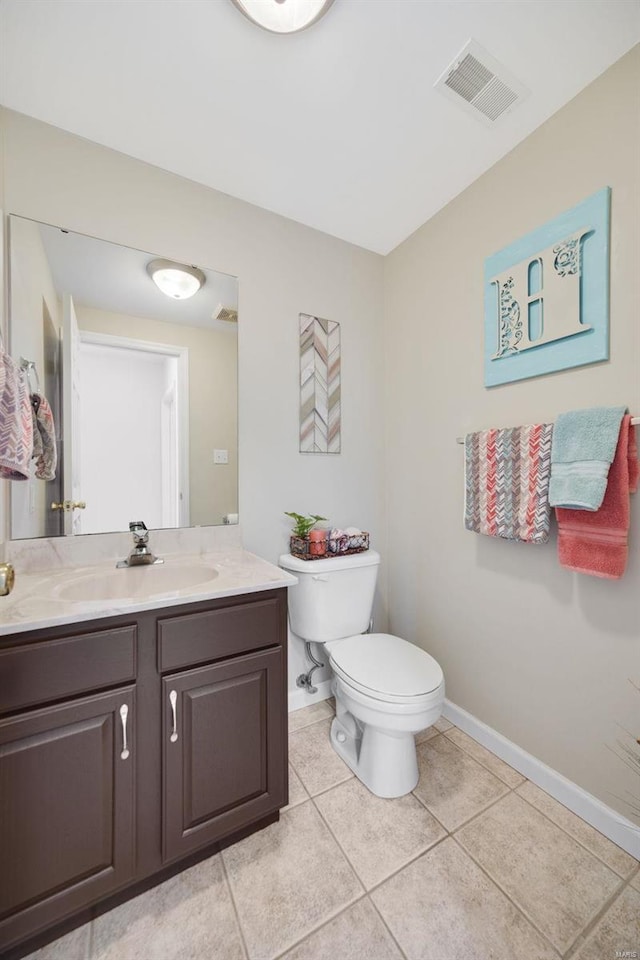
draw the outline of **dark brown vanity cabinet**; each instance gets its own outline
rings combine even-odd
[[[2,865],[0,872],[0,942],[8,932],[16,940],[112,892],[134,876],[134,760],[124,745],[122,716],[126,709],[127,737],[131,736],[135,698],[131,687],[37,710],[0,721],[0,858]]]
[[[284,708],[279,650],[267,650],[169,676],[163,680],[164,743],[163,748],[163,855],[167,862],[240,829],[245,823],[264,817],[282,801],[279,765],[274,763],[279,751],[282,712]]]
[[[207,854],[274,819],[287,801],[286,632],[286,589],[140,613],[133,618],[115,618],[0,638],[0,956],[15,956],[40,942],[30,939],[65,920],[83,922],[110,905],[112,894],[121,900],[180,868],[181,860]]]

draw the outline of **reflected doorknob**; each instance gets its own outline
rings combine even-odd
[[[61,502],[52,502],[49,508],[53,511],[61,510],[66,512],[70,512],[75,509],[79,509],[83,510],[86,509],[86,501],[77,501],[65,500]]]

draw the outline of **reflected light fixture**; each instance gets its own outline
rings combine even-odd
[[[334,0],[232,0],[235,6],[251,21],[264,29],[274,33],[285,34],[297,32],[311,26],[323,16],[331,5]]]
[[[154,259],[146,265],[147,272],[162,293],[173,299],[182,300],[190,298],[197,293],[206,282],[205,274],[198,267],[185,265],[166,259]]]

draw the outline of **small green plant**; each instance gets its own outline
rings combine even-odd
[[[294,527],[292,532],[293,536],[305,539],[312,528],[317,522],[326,520],[327,518],[317,515],[310,515],[306,516],[293,512],[286,512],[284,513],[294,521]]]

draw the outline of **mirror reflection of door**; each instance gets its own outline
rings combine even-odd
[[[70,294],[66,293],[62,297],[63,307],[63,367],[65,372],[62,383],[64,419],[65,429],[63,433],[63,479],[64,499],[74,504],[82,502],[81,475],[81,419],[82,402],[80,356],[80,337],[73,299]],[[84,533],[81,510],[76,507],[64,513],[64,531],[66,535]]]
[[[63,465],[61,428],[62,424],[62,346],[58,331],[55,327],[45,301],[43,301],[43,358],[44,362],[43,375],[44,394],[47,398],[51,407],[55,429],[56,444],[58,451],[58,468],[54,479],[46,482],[45,501],[47,508],[44,513],[46,538],[64,535],[64,518],[62,512],[51,510],[51,503],[60,503],[63,499]]]
[[[83,416],[80,423],[78,460],[82,495],[87,507],[82,512],[82,533],[124,530],[131,519],[142,518],[150,528],[188,526],[188,419],[184,414],[184,397],[188,396],[188,385],[184,382],[188,365],[188,350],[149,342],[80,331],[79,361]],[[139,425],[131,430],[132,421]]]

